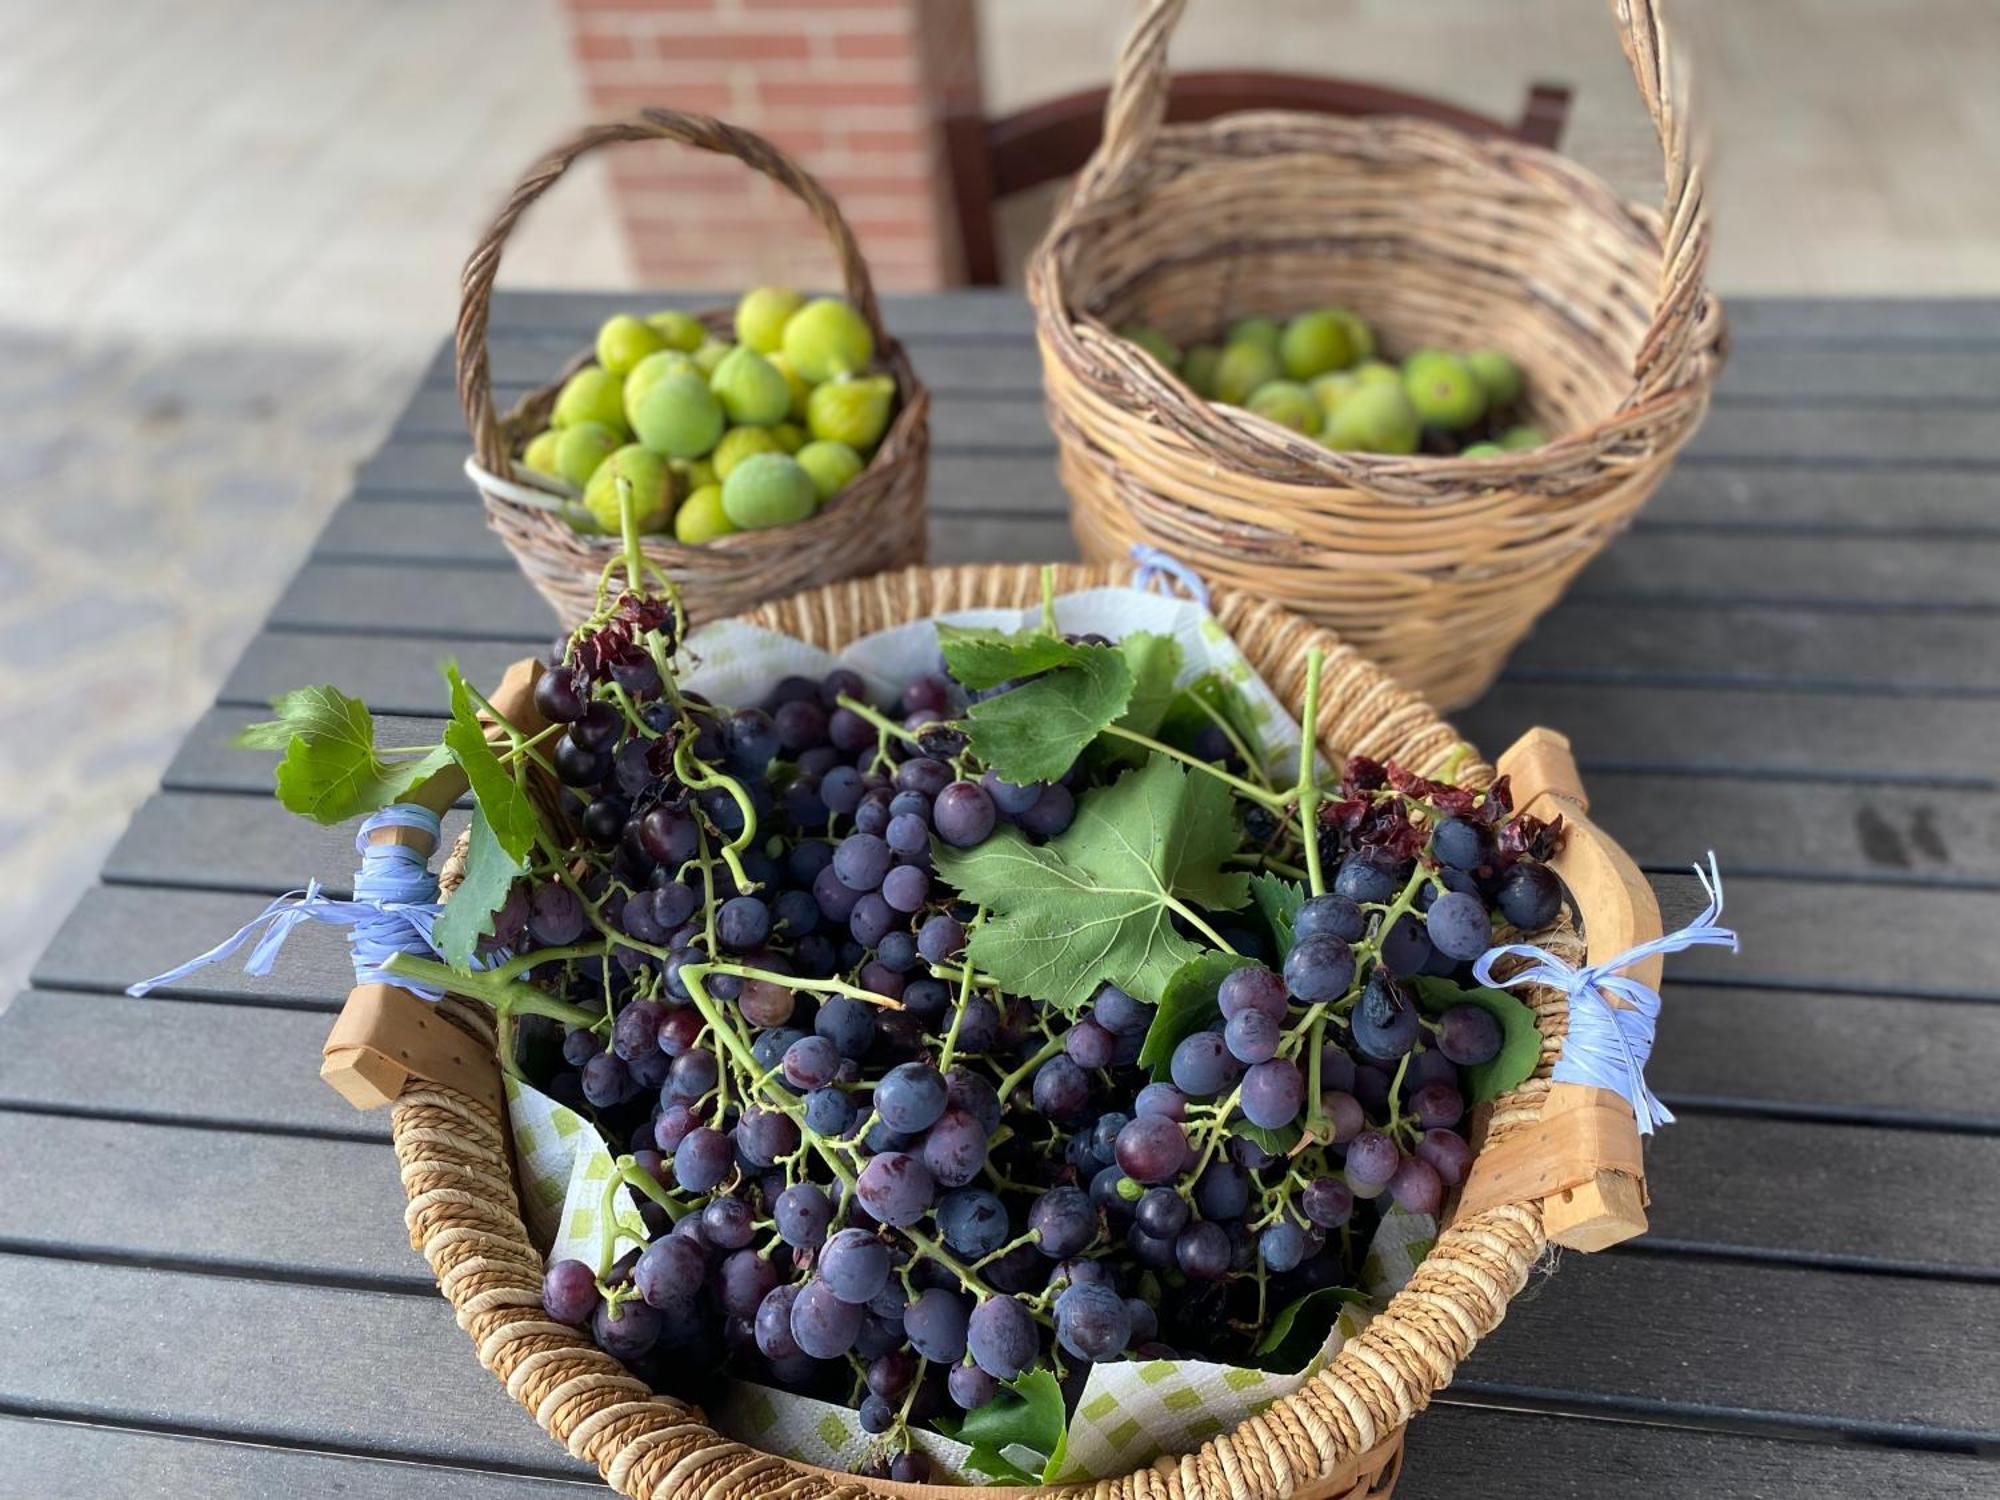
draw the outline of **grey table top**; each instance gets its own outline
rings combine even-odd
[[[1677,958],[1653,1081],[1683,1119],[1651,1149],[1655,1232],[1534,1287],[1412,1433],[1403,1496],[1582,1497],[1638,1483],[1653,1497],[1995,1496],[2000,1488],[2000,1062],[2000,302],[1738,301],[1736,351],[1707,426],[1638,524],[1591,566],[1461,726],[1489,748],[1542,721],[1573,736],[1599,814],[1683,910],[1689,860],[1720,850],[1744,953]],[[476,680],[550,637],[552,619],[488,532],[458,467],[466,446],[443,351],[300,573],[0,1025],[0,1494],[31,1496],[551,1496],[596,1487],[485,1375],[407,1243],[385,1118],[354,1113],[316,1080],[320,1040],[349,983],[338,936],[309,928],[268,981],[219,965],[143,1003],[120,988],[232,929],[273,894],[352,863],[346,834],[303,829],[268,801],[269,757],[223,749],[225,736],[285,687],[335,680],[389,716],[437,713],[437,659],[453,654]],[[1044,423],[1029,318],[1010,293],[891,298],[888,315],[936,395],[931,553],[937,561],[1074,556]],[[525,389],[626,298],[512,293],[495,306],[495,380]]]

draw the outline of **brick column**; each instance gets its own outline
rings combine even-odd
[[[654,104],[710,114],[767,135],[827,184],[854,228],[880,287],[931,288],[956,279],[957,249],[933,123],[941,99],[977,80],[978,59],[973,0],[564,0],[593,113],[606,119]],[[654,284],[735,288],[762,282],[826,285],[834,266],[808,216],[793,200],[737,163],[671,146],[627,145],[609,153],[610,172],[640,275]]]

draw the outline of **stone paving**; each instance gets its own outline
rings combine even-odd
[[[331,347],[207,343],[166,348],[0,332],[0,573],[0,912],[0,1006],[17,988],[41,944],[94,875],[112,842],[257,626],[418,373],[415,361]]]

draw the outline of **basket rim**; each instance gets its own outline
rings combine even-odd
[[[1533,450],[1471,461],[1456,455],[1388,455],[1327,449],[1247,409],[1201,398],[1150,355],[1129,344],[1071,293],[1069,281],[1093,225],[1112,218],[1128,225],[1153,187],[1196,165],[1295,156],[1302,163],[1381,163],[1386,142],[1448,150],[1457,167],[1548,196],[1564,196],[1572,208],[1614,228],[1644,254],[1659,258],[1666,250],[1659,211],[1618,195],[1602,177],[1555,151],[1512,137],[1476,134],[1445,122],[1407,115],[1340,117],[1271,109],[1241,111],[1207,120],[1163,125],[1134,170],[1132,185],[1052,228],[1029,257],[1025,285],[1045,363],[1078,375],[1086,390],[1125,417],[1200,441],[1161,413],[1187,407],[1207,415],[1211,433],[1229,429],[1251,454],[1287,471],[1288,481],[1307,487],[1321,481],[1346,485],[1390,503],[1423,504],[1458,492],[1498,487],[1514,475],[1570,470],[1624,472],[1631,459],[1618,460],[1628,426],[1656,427],[1673,418],[1681,430],[1661,448],[1676,449],[1692,434],[1727,356],[1730,334],[1720,298],[1705,284],[1690,315],[1697,319],[1697,343],[1679,378],[1643,401],[1634,375],[1619,407],[1583,427],[1566,430]],[[1120,280],[1126,288],[1150,274],[1151,266]],[[1648,306],[1658,300],[1650,281],[1641,298]],[[1250,152],[1244,146],[1275,141],[1271,150]]]
[[[595,1460],[616,1489],[656,1500],[683,1496],[678,1477],[695,1463],[788,1477],[784,1489],[799,1496],[942,1495],[959,1491],[863,1480],[753,1449],[708,1429],[700,1410],[650,1391],[637,1400],[634,1379],[577,1331],[549,1322],[540,1307],[539,1280],[545,1257],[519,1218],[519,1192],[509,1165],[503,1175],[513,1201],[493,1206],[480,1247],[466,1244],[467,1183],[459,1152],[505,1161],[512,1149],[503,1123],[448,1090],[418,1086],[399,1099],[392,1126],[409,1196],[411,1233],[477,1344],[480,1359],[572,1454]],[[980,1487],[1000,1500],[1069,1496],[1121,1500],[1180,1482],[1190,1495],[1224,1485],[1243,1500],[1271,1500],[1355,1472],[1370,1488],[1395,1472],[1403,1429],[1520,1290],[1545,1244],[1538,1203],[1478,1210],[1449,1222],[1414,1279],[1332,1363],[1297,1392],[1186,1454],[1102,1481],[1058,1486]],[[748,613],[754,623],[770,624],[790,610],[839,636],[839,611],[867,607],[902,621],[932,617],[975,602],[1015,601],[1040,570],[1031,566],[920,567],[814,588]],[[1404,726],[1397,734],[1433,755],[1462,740],[1431,710],[1338,638],[1274,603],[1225,587],[1214,602],[1233,638],[1248,624],[1276,632],[1273,663],[1326,643],[1361,685],[1356,712]],[[1560,995],[1548,990],[1534,997],[1544,1047],[1536,1078],[1545,1079],[1565,1012]],[[1055,572],[1063,589],[1130,582],[1131,567],[1063,564]],[[1497,1101],[1493,1129],[1504,1132],[1527,1121],[1502,1122],[1509,1106],[1530,1120],[1540,1109],[1533,1079]],[[1270,683],[1295,713],[1297,688]],[[1251,658],[1268,682],[1275,665]],[[506,1286],[497,1289],[486,1280],[502,1271]],[[1234,1461],[1207,1456],[1225,1447]]]

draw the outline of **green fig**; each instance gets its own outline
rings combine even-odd
[[[1429,349],[1411,356],[1404,364],[1404,390],[1425,426],[1451,431],[1463,431],[1477,422],[1486,410],[1486,394],[1465,361],[1454,354]]]
[[[633,412],[634,426],[640,443],[657,453],[674,458],[696,458],[708,453],[722,436],[726,421],[723,407],[699,373],[673,370],[660,378],[646,391]]]
[[[1218,345],[1200,344],[1189,348],[1184,357],[1180,372],[1184,381],[1195,394],[1207,400],[1215,399],[1217,370],[1224,352]]]
[[[674,514],[673,529],[676,540],[686,545],[700,545],[739,530],[723,510],[721,485],[711,483],[692,492]]]
[[[760,453],[749,456],[731,470],[722,483],[722,509],[734,526],[747,530],[762,529],[791,524],[811,515],[819,503],[811,475],[795,458],[778,453]]]
[[[1421,427],[1419,416],[1400,386],[1376,381],[1361,383],[1345,397],[1328,420],[1322,436],[1327,446],[1338,450],[1410,455],[1417,450]]]
[[[1377,383],[1402,387],[1403,374],[1396,366],[1380,360],[1367,359],[1353,367],[1352,372],[1361,383]]]
[[[842,442],[864,454],[873,448],[887,430],[896,391],[894,380],[887,374],[827,382],[814,387],[808,402],[806,426],[814,439]]]
[[[1481,442],[1466,446],[1458,456],[1470,459],[1485,459],[1494,457],[1505,456],[1506,450],[1499,444],[1492,442]]]
[[[796,460],[812,479],[818,500],[822,505],[830,500],[862,472],[865,465],[861,455],[849,445],[835,441],[819,440],[807,444],[796,453]]]
[[[1167,337],[1151,325],[1129,322],[1118,330],[1120,337],[1139,346],[1170,371],[1176,370],[1180,363],[1181,353]]]
[[[1246,404],[1248,410],[1304,435],[1315,436],[1320,430],[1324,415],[1319,404],[1307,387],[1294,381],[1278,380],[1268,382],[1253,392]]]
[[[708,336],[706,327],[699,319],[683,311],[668,309],[649,315],[645,321],[662,337],[664,348],[690,354],[702,344]]]
[[[855,308],[841,298],[823,297],[809,302],[784,324],[782,350],[791,369],[813,386],[843,375],[860,375],[874,358],[874,338],[867,322]]]
[[[614,375],[624,377],[645,358],[666,348],[665,340],[657,329],[631,315],[619,314],[606,321],[600,328],[596,341],[596,354],[600,366]]]
[[[648,356],[639,362],[624,379],[623,406],[626,428],[636,430],[635,411],[646,393],[664,376],[675,371],[683,371],[705,379],[689,354],[676,350],[666,349]]]
[[[662,529],[672,513],[672,476],[664,458],[644,446],[635,443],[619,448],[596,467],[584,492],[583,505],[602,530],[615,535],[621,533],[620,480],[630,487],[635,523],[641,532]]]
[[[1322,375],[1311,381],[1308,387],[1324,413],[1330,416],[1338,407],[1345,397],[1364,383],[1360,376],[1352,370],[1341,370]]]
[[[1374,359],[1377,353],[1377,342],[1374,332],[1368,323],[1350,310],[1341,307],[1327,309],[1345,325],[1354,360],[1362,361]]]
[[[1517,451],[1537,448],[1546,444],[1548,440],[1543,430],[1533,425],[1521,424],[1509,428],[1500,435],[1499,442],[1503,449]]]
[[[554,452],[561,433],[554,429],[547,429],[533,437],[524,448],[520,462],[522,467],[550,478],[560,477]]]
[[[567,483],[578,488],[585,487],[599,465],[624,442],[624,435],[601,423],[580,422],[560,431],[555,447],[556,473]]]
[[[785,325],[803,304],[803,299],[791,288],[768,286],[751,289],[743,295],[735,310],[734,327],[738,343],[759,354],[768,355],[781,349]]]
[[[550,420],[552,426],[561,428],[588,421],[600,423],[622,433],[625,429],[622,381],[620,377],[599,366],[588,366],[570,377],[561,388],[553,407]]]
[[[1278,351],[1286,376],[1295,381],[1307,381],[1331,371],[1343,369],[1353,362],[1355,356],[1347,323],[1332,310],[1319,310],[1295,316],[1284,328]]]
[[[770,453],[783,451],[770,428],[746,426],[733,428],[725,432],[710,456],[713,473],[718,480],[725,480],[737,464],[757,453]]]
[[[1247,342],[1256,344],[1277,355],[1281,334],[1278,324],[1272,318],[1257,316],[1238,320],[1230,329],[1226,343],[1231,344]]]
[[[1227,404],[1242,405],[1254,390],[1281,376],[1281,367],[1273,350],[1255,341],[1239,340],[1231,343],[1223,351],[1215,372],[1215,399]]]
[[[762,427],[773,426],[787,416],[791,402],[791,392],[784,375],[762,356],[747,346],[738,344],[722,359],[710,377],[709,384],[730,420],[739,425]]]
[[[1520,367],[1505,353],[1491,349],[1480,349],[1467,354],[1465,361],[1485,395],[1489,410],[1510,406],[1520,398],[1524,382]]]
[[[697,347],[691,356],[704,376],[711,376],[735,346],[727,341],[711,338]]]

